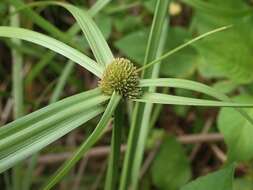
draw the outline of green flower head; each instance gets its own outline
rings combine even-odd
[[[138,97],[140,94],[140,88],[138,87],[139,83],[139,76],[137,70],[137,69],[133,64],[132,62],[127,59],[121,58],[115,58],[112,63],[107,66],[104,72],[101,80],[99,84],[104,94],[111,95],[114,91],[126,98],[131,99]]]

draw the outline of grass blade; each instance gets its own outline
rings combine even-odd
[[[44,54],[44,56],[40,58],[40,61],[36,63],[36,64],[31,70],[28,74],[25,80],[25,84],[28,85],[30,85],[34,80],[41,72],[43,68],[44,68],[50,63],[52,63],[53,59],[55,56],[56,55],[55,52],[49,51],[48,52]]]
[[[24,113],[23,102],[24,104],[23,95],[23,58],[21,54],[15,49],[12,49],[11,51],[13,63],[12,61],[12,79],[13,83],[12,87],[12,91],[14,103],[13,109],[14,107],[14,118],[16,119],[22,116]],[[14,190],[18,190],[22,183],[22,175],[21,173],[23,165],[21,164],[20,164],[13,168],[12,173],[13,188]],[[15,27],[19,27],[20,23],[19,15],[16,15],[10,19],[10,25]],[[16,39],[12,39],[13,43],[19,46],[21,45],[21,41]],[[14,7],[10,7],[11,11],[16,9]]]
[[[184,97],[171,95],[156,93],[146,93],[139,99],[135,99],[133,100],[138,102],[155,103],[160,104],[179,105],[198,106],[218,107],[244,107],[246,108],[253,107],[253,104],[241,103],[226,102],[210,100],[200,99]]]
[[[74,62],[70,61],[68,61],[59,79],[50,99],[50,103],[56,102],[60,97],[62,91],[66,83],[66,82],[74,67]],[[52,62],[52,61],[56,54],[53,52],[49,51],[41,60],[32,70],[28,76],[26,81],[27,83],[31,83],[34,79],[48,63]],[[31,175],[34,169],[37,160],[38,154],[35,154],[31,159],[31,163],[27,173],[24,179],[24,188],[22,188],[27,190],[30,189],[31,179]],[[92,8],[88,11],[91,16],[95,16],[100,10],[110,2],[110,0],[99,0],[91,7]],[[78,24],[74,24],[66,33],[72,36],[73,36],[80,32],[80,28],[79,28]]]
[[[95,15],[101,10],[108,4],[113,0],[97,0],[96,2],[89,11],[88,11],[91,16],[94,16]]]
[[[148,87],[152,86],[161,87],[170,87],[186,89],[191,90],[205,94],[215,98],[219,100],[224,101],[231,102],[231,100],[229,97],[213,88],[201,83],[193,81],[183,79],[167,78],[162,78],[158,79],[144,79],[140,81],[140,87]],[[253,120],[249,114],[242,109],[238,108],[237,107],[237,111],[246,119],[253,125]]]
[[[62,73],[59,78],[56,86],[54,90],[50,99],[51,104],[52,103],[55,102],[59,99],[62,92],[69,76],[71,73],[75,65],[74,62],[70,61],[69,61],[62,72]]]
[[[53,52],[50,51],[44,55],[41,60],[37,63],[35,67],[32,68],[31,72],[29,72],[29,73],[26,80],[26,84],[30,84],[34,79],[42,70],[44,68],[50,63],[51,63],[56,54]],[[90,13],[88,14],[93,17],[111,1],[112,0],[99,0],[86,12]],[[79,33],[81,29],[77,23],[76,23],[72,26],[70,27],[66,33],[72,37],[72,38],[77,34]],[[69,61],[65,67],[66,70],[69,70],[66,68],[71,66],[68,66],[73,64]],[[64,39],[60,38],[60,36],[57,36],[60,40],[65,42]],[[60,87],[57,87],[58,90],[60,90]],[[80,50],[82,50],[81,46],[79,49]],[[28,5],[25,7],[28,8]],[[72,45],[73,44],[70,44],[74,47],[76,47]],[[71,70],[68,72],[71,73]],[[66,75],[65,78],[68,78]],[[52,33],[49,34],[53,35]]]
[[[35,43],[36,44],[43,46],[64,56],[77,63],[99,77],[101,77],[103,68],[99,66],[96,62],[91,59],[77,50],[57,40],[40,33],[32,31],[26,29],[11,27],[0,27],[0,36],[2,37],[6,37],[20,39]]]
[[[48,190],[50,189],[60,181],[66,174],[82,157],[100,138],[102,135],[104,130],[108,124],[113,113],[120,100],[121,97],[114,93],[111,97],[110,101],[102,117],[97,126],[93,132],[88,138],[87,140],[83,142],[83,143],[74,154],[72,158],[63,164],[63,165],[48,182],[43,189],[44,190]]]
[[[58,4],[57,2],[52,4],[57,4],[67,9],[74,16],[82,30],[87,39],[88,43],[89,43],[94,55],[96,58],[97,62],[103,65],[111,63],[114,58],[112,53],[109,47],[102,34],[94,22],[87,13],[74,6],[69,4],[59,3]]]
[[[125,190],[127,187],[131,177],[131,189],[138,189],[138,176],[144,150],[144,145],[148,132],[148,127],[145,123],[149,121],[152,109],[152,104],[141,104],[137,103],[134,108],[133,119],[130,132],[128,139],[128,144],[124,162],[123,169],[120,186],[120,190]],[[163,48],[164,39],[167,35],[167,25],[168,25],[165,21],[169,0],[158,0],[156,3],[156,8],[148,41],[144,62],[144,65],[151,61],[155,59],[162,54]],[[158,64],[146,70],[143,70],[142,75],[143,78],[156,78],[159,73],[160,65]],[[149,88],[148,91],[154,91],[154,88]]]
[[[56,113],[48,116],[48,117],[42,120],[40,120],[35,123],[12,134],[7,136],[4,138],[0,140],[0,150],[3,150],[22,142],[24,139],[31,138],[38,133],[39,133],[44,130],[46,130],[50,127],[55,123],[59,122],[63,119],[69,117],[70,117],[79,112],[82,111],[86,110],[101,104],[102,103],[108,100],[108,98],[102,95],[93,98],[89,98],[89,100],[85,100],[76,104],[74,104],[68,107],[64,108]]]
[[[34,11],[28,8],[27,5],[21,0],[8,0],[8,4],[9,3],[14,6],[17,10],[21,11],[22,15],[25,15],[28,19],[33,21],[35,23],[53,36],[59,39],[65,43],[69,44],[76,48],[77,48],[75,43],[73,45],[71,36],[67,35],[45,19],[38,14]],[[21,8],[22,7],[27,7],[25,10],[19,8]],[[81,50],[81,48],[78,49]]]
[[[25,128],[26,127],[37,122],[38,120],[42,120],[58,112],[64,108],[68,107],[74,104],[80,103],[80,102],[90,98],[93,97],[97,96],[101,94],[101,90],[97,88],[97,89],[92,90],[85,92],[69,97],[50,105],[43,108],[14,121],[0,128],[0,139],[1,139],[18,131]]]
[[[204,84],[197,82],[183,79],[167,78],[161,78],[157,79],[142,79],[140,82],[139,86],[142,87],[172,87],[186,89],[191,90],[205,94],[218,99],[228,101],[229,99],[227,96],[222,93],[220,93],[216,90]]]
[[[83,123],[99,114],[104,110],[101,104],[110,98],[102,95],[100,89],[96,89],[73,96],[48,106],[21,118],[5,126],[0,128],[0,172],[4,171],[19,161],[25,158],[46,146],[77,127]]]
[[[101,32],[98,28],[94,22],[90,17],[90,15],[86,12],[82,10],[77,7],[70,4],[53,1],[40,1],[42,2],[37,2],[29,4],[32,6],[40,6],[51,5],[60,6],[68,10],[73,16],[76,20],[84,34],[98,63],[104,66],[107,64],[111,63],[114,58],[112,53]]]
[[[52,142],[61,137],[69,132],[74,129],[91,119],[103,112],[103,108],[102,107],[98,107],[91,110],[88,110],[84,112],[80,112],[75,115],[72,117],[64,120],[59,123],[58,123],[51,128],[47,130],[45,130],[37,135],[33,136],[33,138],[30,138],[22,142],[19,146],[17,145],[13,147],[8,149],[7,151],[3,151],[1,150],[0,168],[0,172],[2,172],[6,170],[15,164],[19,161],[24,159],[40,150],[44,147],[48,145]]]

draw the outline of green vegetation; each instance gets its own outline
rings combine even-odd
[[[252,31],[253,15],[253,2],[240,0],[180,0],[131,0],[113,1],[107,0],[87,1],[43,1],[5,0],[0,3],[1,16],[0,36],[1,42],[0,91],[0,186],[5,190],[54,189],[77,189],[135,190],[139,189],[180,190],[201,190],[205,189],[230,190],[244,190],[251,189],[253,185],[252,169],[253,101],[252,53],[253,41]]]

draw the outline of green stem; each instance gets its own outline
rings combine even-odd
[[[139,167],[140,169],[143,154],[145,141],[148,131],[148,127],[145,125],[149,126],[150,117],[152,109],[152,104],[141,104],[137,103],[134,108],[133,119],[128,140],[127,149],[125,156],[121,181],[120,190],[124,190],[131,185],[131,189],[138,189]],[[149,62],[153,60],[160,55],[163,48],[164,43],[165,39],[162,37],[162,33],[166,33],[166,25],[165,21],[169,0],[158,0],[156,6],[154,17],[148,41],[144,62],[144,66]],[[159,65],[155,65],[155,67],[150,68],[147,70],[142,70],[142,78],[150,78],[157,77],[159,73]],[[143,91],[151,91],[155,90],[155,88],[147,88]]]
[[[143,104],[137,103],[134,108],[133,115],[131,123],[130,130],[127,143],[127,149],[125,155],[122,172],[120,181],[120,185],[119,190],[124,190],[126,189],[128,184],[129,184],[131,170],[132,168],[132,162],[137,141],[140,128],[138,126],[138,118],[140,118],[142,116],[140,111],[139,111],[141,107],[139,106],[143,106]]]
[[[14,107],[13,105],[14,111],[14,118],[16,119],[22,116],[23,114],[23,69],[22,71],[23,64],[23,60],[22,55],[18,53],[15,49],[11,49],[12,59],[12,79],[13,83],[12,90],[14,102]],[[13,179],[13,189],[16,190],[20,190],[21,185],[22,181],[22,165],[20,164],[13,168],[12,181]],[[10,21],[10,25],[13,26],[17,27],[21,24],[20,23],[19,15],[16,15],[12,17]],[[13,39],[12,42],[20,46],[21,44],[20,40]],[[10,6],[10,11],[14,10],[14,8]]]
[[[72,61],[68,61],[66,66],[65,66],[63,71],[58,80],[56,87],[55,87],[52,95],[50,99],[50,103],[53,103],[59,100],[61,94],[68,79],[68,78],[73,70],[73,69],[75,65],[76,64]]]
[[[116,190],[117,180],[119,171],[120,157],[121,149],[120,151],[121,145],[122,128],[124,124],[124,116],[122,100],[119,105],[117,107],[114,114],[114,124],[112,137],[111,146],[111,152],[109,158],[109,162],[106,176],[105,189],[106,190]]]

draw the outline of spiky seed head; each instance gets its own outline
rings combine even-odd
[[[138,97],[140,94],[140,88],[138,87],[139,81],[139,76],[137,70],[137,69],[133,64],[132,62],[127,59],[121,58],[115,58],[112,63],[107,66],[104,72],[101,80],[99,81],[99,85],[104,93],[108,95],[111,95],[114,91],[126,98],[132,99]]]

